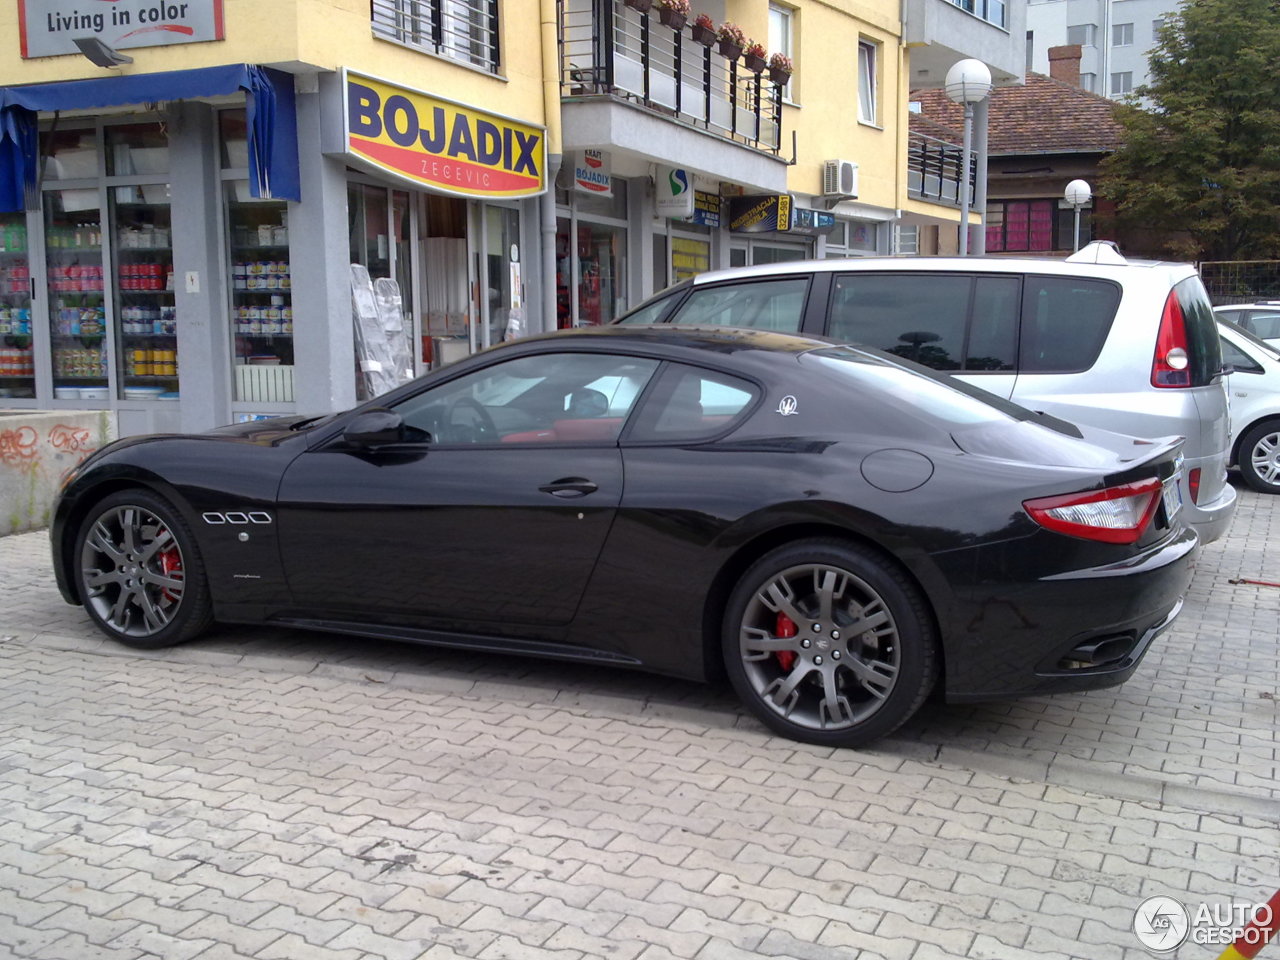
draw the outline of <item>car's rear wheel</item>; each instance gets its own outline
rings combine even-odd
[[[158,648],[191,640],[211,623],[211,602],[199,552],[192,533],[176,509],[164,499],[140,489],[113,493],[94,506],[78,531],[74,555],[80,595],[85,609],[103,631],[125,645],[142,648]]]
[[[727,673],[744,704],[770,728],[791,739],[830,746],[860,746],[889,734],[914,714],[934,684],[938,670],[937,641],[928,608],[918,589],[892,564],[871,551],[834,538],[801,541],[773,550],[751,566],[739,581],[728,602],[722,641]]]
[[[1242,438],[1239,449],[1238,462],[1244,480],[1254,490],[1265,493],[1280,494],[1280,421],[1273,420],[1253,426]]]

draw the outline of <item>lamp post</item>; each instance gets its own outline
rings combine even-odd
[[[1078,251],[1080,246],[1080,215],[1081,207],[1090,202],[1092,195],[1090,185],[1085,181],[1078,178],[1068,183],[1064,191],[1064,199],[1074,208],[1074,228],[1073,251]]]
[[[971,161],[973,117],[974,105],[987,97],[992,89],[992,77],[989,68],[981,61],[974,59],[964,59],[953,64],[945,76],[945,92],[949,99],[963,106],[964,114],[961,184],[961,201],[962,211],[959,254],[964,257],[968,254],[969,242],[969,211],[971,202],[969,169]]]

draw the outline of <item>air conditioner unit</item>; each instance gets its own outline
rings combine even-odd
[[[825,197],[853,199],[858,196],[858,165],[854,162],[839,159],[823,161],[822,192]]]

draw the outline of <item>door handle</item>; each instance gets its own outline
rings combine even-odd
[[[542,492],[564,499],[580,497],[595,492],[598,488],[597,484],[589,480],[578,477],[567,477],[542,485],[538,489]]]

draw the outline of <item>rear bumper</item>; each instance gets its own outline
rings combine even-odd
[[[1122,563],[1067,572],[1017,586],[1006,585],[999,595],[979,597],[979,603],[971,609],[972,619],[959,630],[947,631],[945,696],[949,702],[970,702],[1102,688],[1123,683],[1133,674],[1153,642],[1171,625],[1180,610],[1191,577],[1199,540],[1194,532],[1185,528],[1176,537]],[[1105,650],[1095,663],[1080,651]]]
[[[1218,539],[1225,533],[1234,512],[1237,498],[1237,490],[1224,480],[1215,499],[1206,503],[1193,503],[1187,483],[1187,477],[1191,467],[1196,466],[1196,462],[1187,460],[1180,482],[1183,498],[1183,518],[1196,532],[1202,543],[1208,544]],[[1215,457],[1205,460],[1202,470],[1218,470],[1225,478],[1225,470],[1222,466],[1222,458]]]

